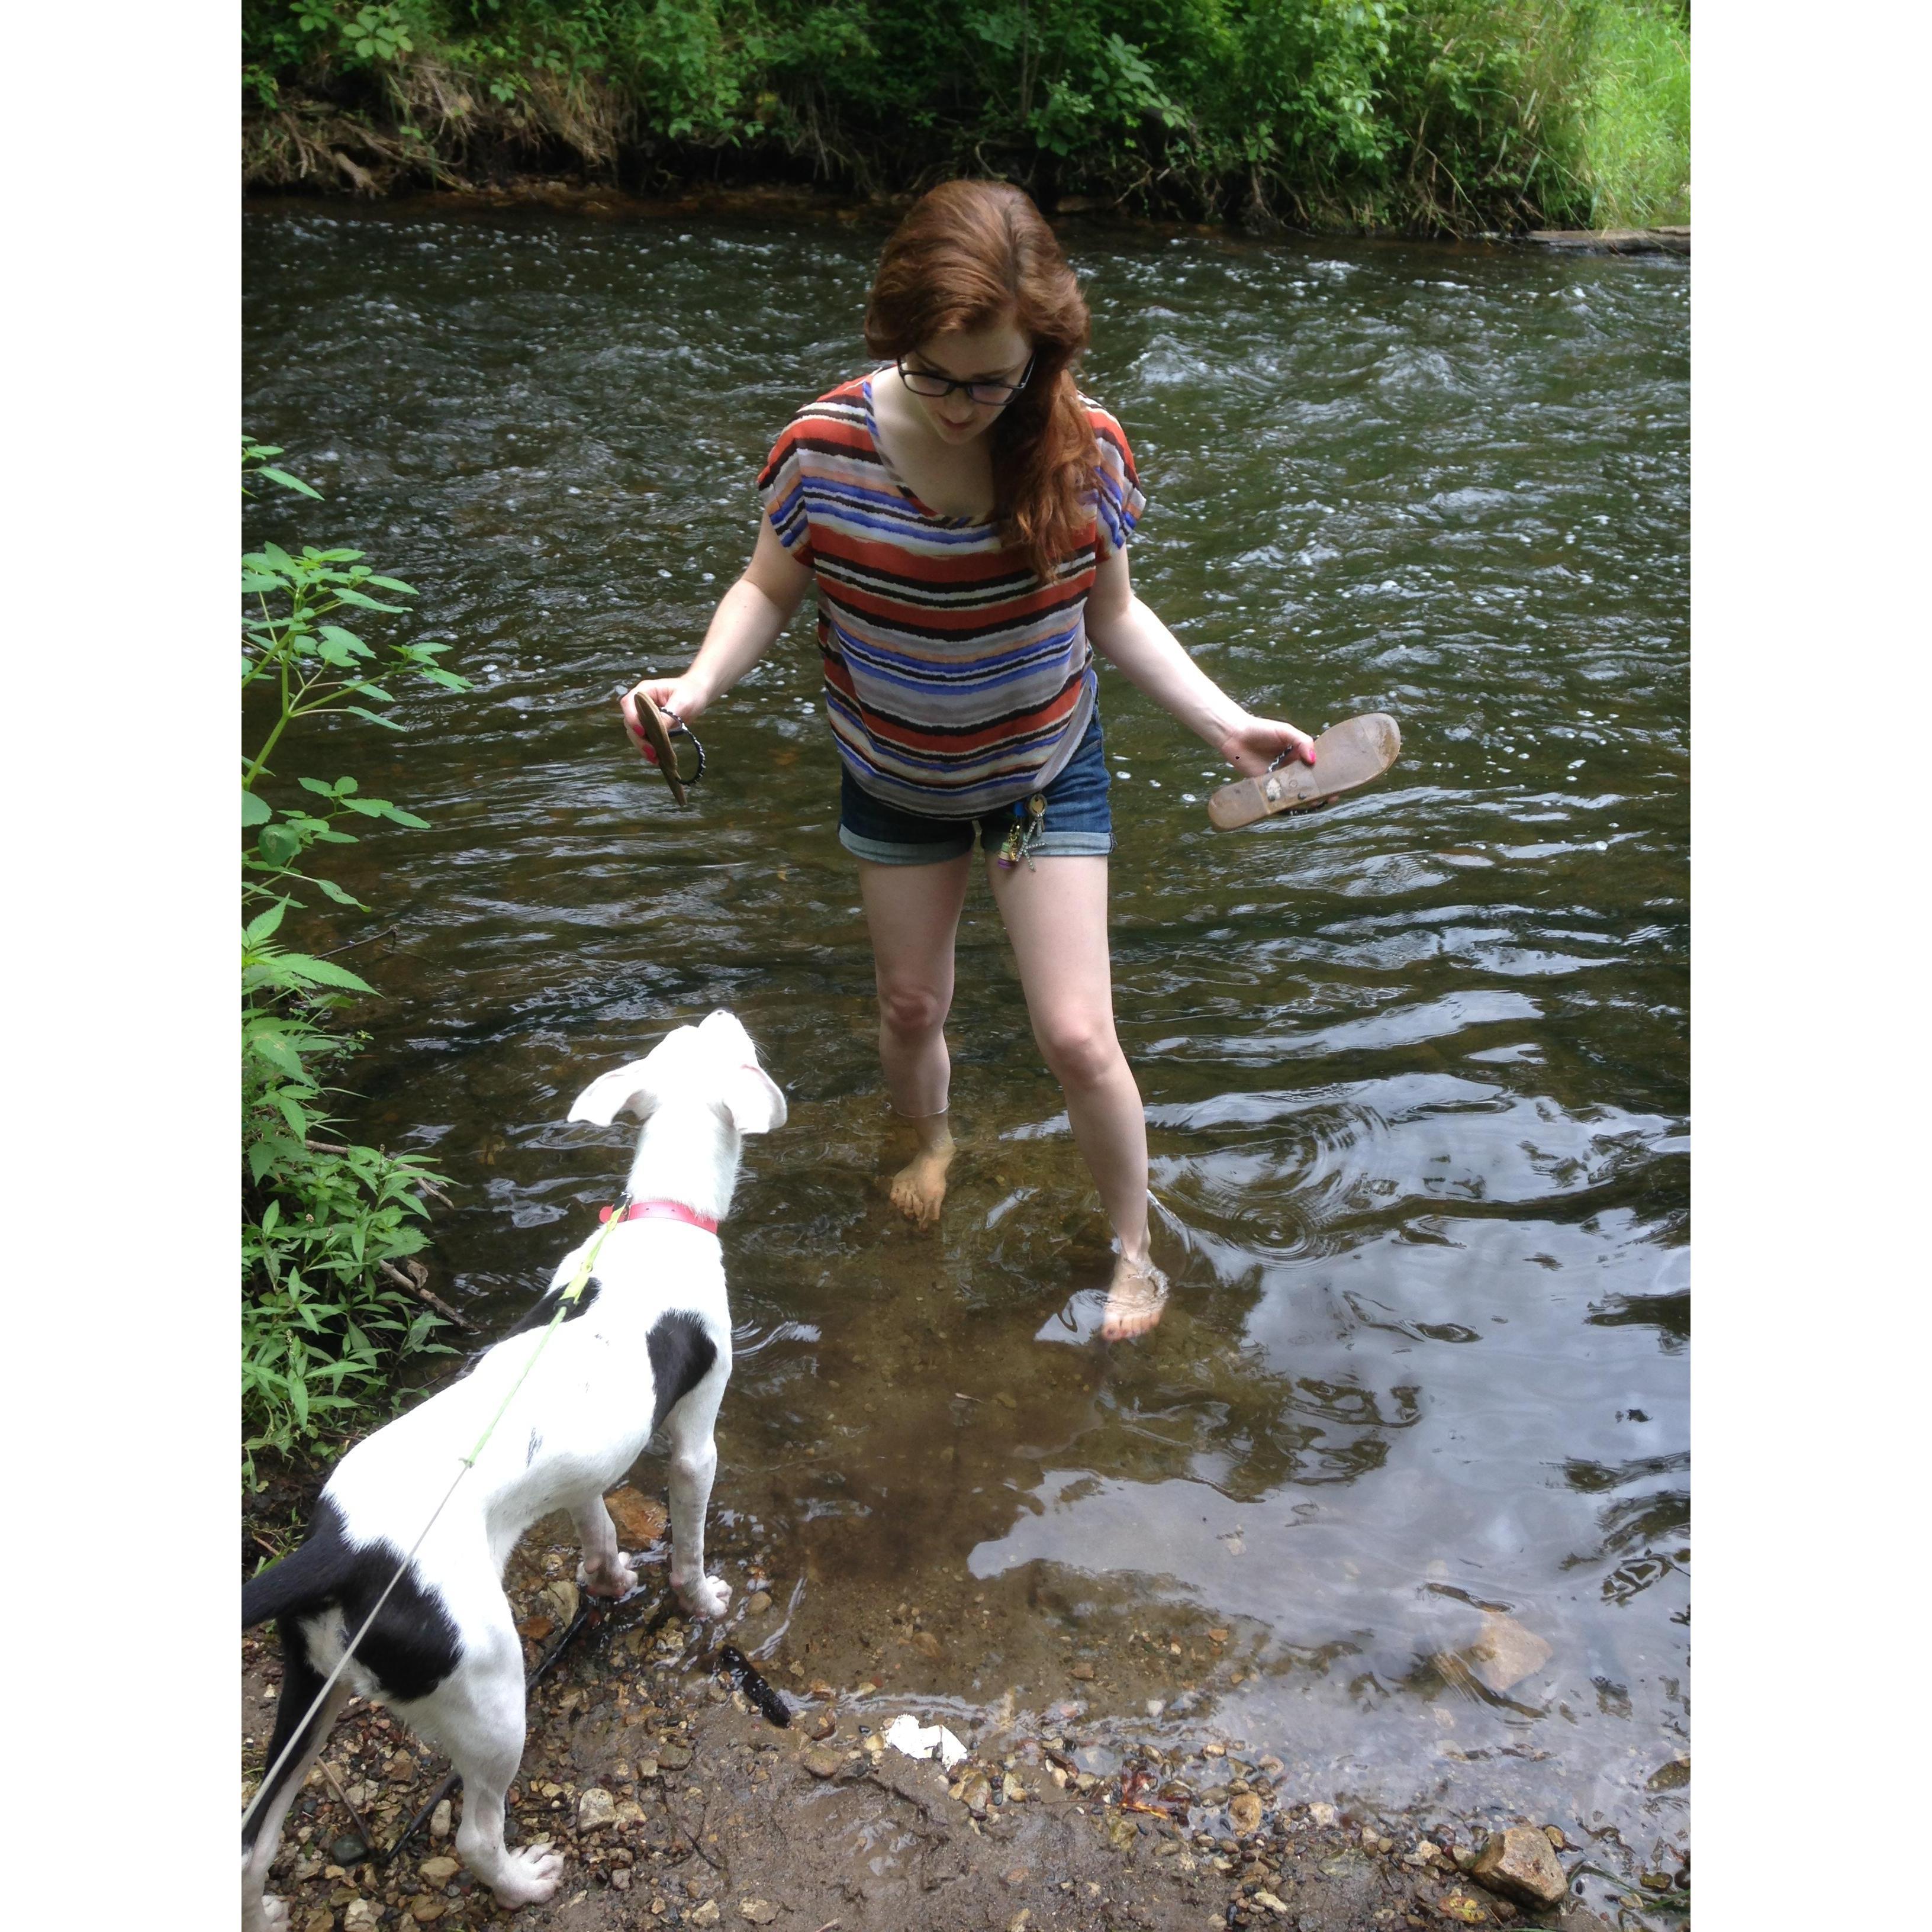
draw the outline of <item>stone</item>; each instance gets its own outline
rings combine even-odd
[[[752,1593],[746,1600],[745,1607],[746,1614],[754,1616],[764,1616],[772,1608],[772,1599],[769,1592],[760,1589]]]
[[[721,1911],[716,1899],[707,1899],[698,1906],[688,1915],[687,1922],[692,1925],[702,1928],[716,1926],[720,1922]]]
[[[983,1817],[990,1805],[992,1791],[989,1781],[983,1774],[975,1771],[964,1779],[960,1790],[960,1799],[976,1816]]]
[[[577,1818],[578,1828],[580,1831],[592,1830],[616,1822],[616,1803],[613,1793],[598,1786],[586,1789],[579,1798]]]
[[[336,1865],[346,1868],[362,1860],[368,1854],[368,1847],[358,1834],[345,1834],[332,1841],[328,1848],[329,1856]]]
[[[668,1526],[668,1516],[664,1505],[626,1484],[611,1492],[604,1498],[622,1545],[628,1550],[653,1545],[663,1538]]]
[[[807,1747],[800,1754],[800,1760],[808,1773],[819,1779],[829,1779],[836,1774],[844,1762],[842,1752],[820,1745]]]
[[[1002,1882],[1010,1888],[1016,1888],[1025,1883],[1030,1875],[1029,1868],[1023,1865],[1017,1865],[1010,1868],[1002,1874]]]
[[[1002,1780],[1001,1787],[1003,1796],[1007,1803],[1022,1802],[1029,1794],[1020,1780],[1011,1772],[1006,1772]]]
[[[1678,1790],[1687,1787],[1690,1780],[1690,1760],[1688,1754],[1680,1754],[1653,1772],[1647,1780],[1647,1789],[1658,1792]]]
[[[1310,1822],[1319,1827],[1329,1828],[1336,1825],[1339,1818],[1338,1809],[1334,1804],[1323,1801],[1310,1802],[1307,1809]]]
[[[742,1919],[755,1924],[767,1925],[774,1922],[778,1916],[778,1907],[763,1898],[748,1898],[740,1900],[739,1910]]]
[[[411,1916],[418,1923],[428,1923],[442,1917],[448,1908],[446,1900],[425,1893],[411,1900],[407,1909]]]
[[[836,1712],[828,1709],[819,1712],[809,1726],[809,1735],[815,1740],[822,1742],[835,1736],[838,1728],[838,1720]]]
[[[418,1869],[426,1882],[439,1887],[448,1884],[461,1868],[458,1859],[446,1856],[439,1856],[422,1861]]]
[[[663,1768],[671,1770],[682,1770],[692,1762],[692,1753],[688,1748],[674,1743],[667,1743],[659,1747],[656,1760]]]
[[[334,1932],[334,1917],[333,1912],[324,1906],[312,1910],[302,1922],[302,1932]]]
[[[1547,1838],[1540,1828],[1514,1826],[1490,1837],[1470,1870],[1470,1876],[1491,1890],[1538,1908],[1553,1905],[1565,1897],[1568,1882]]]
[[[395,1754],[385,1766],[384,1777],[390,1782],[404,1785],[412,1781],[416,1774],[415,1760],[409,1752],[401,1751]]]
[[[1262,1822],[1263,1808],[1261,1799],[1252,1792],[1244,1792],[1234,1797],[1228,1806],[1230,1821],[1238,1836],[1246,1837],[1258,1829]]]
[[[374,1900],[358,1898],[348,1903],[342,1922],[343,1932],[376,1932],[380,1922],[380,1907]]]
[[[618,1803],[615,1822],[618,1828],[622,1828],[644,1823],[646,1815],[643,1806],[634,1799],[625,1799]]]
[[[1267,1889],[1259,1889],[1252,1894],[1252,1903],[1278,1917],[1286,1918],[1289,1913],[1289,1906]]]
[[[1074,1679],[1084,1682],[1090,1682],[1095,1680],[1096,1672],[1093,1664],[1082,1661],[1074,1664],[1070,1668],[1070,1675]]]
[[[1492,1693],[1499,1695],[1541,1669],[1553,1654],[1552,1645],[1509,1617],[1495,1612],[1485,1612],[1482,1635],[1460,1656],[1471,1672]]]
[[[452,1833],[453,1814],[451,1799],[446,1798],[440,1801],[433,1810],[428,1828],[431,1839],[446,1839]]]
[[[1489,1905],[1465,1892],[1451,1892],[1444,1895],[1438,1904],[1437,1910],[1453,1922],[1469,1925],[1487,1925],[1493,1922]]]
[[[539,1601],[554,1616],[560,1628],[567,1628],[577,1614],[580,1594],[575,1581],[568,1578],[556,1578],[545,1585]]]
[[[939,1660],[944,1654],[944,1648],[940,1640],[933,1632],[922,1630],[914,1633],[911,1640],[913,1647],[929,1660]]]

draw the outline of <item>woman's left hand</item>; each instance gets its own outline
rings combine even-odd
[[[1287,722],[1256,718],[1250,715],[1226,735],[1220,748],[1220,754],[1244,776],[1258,776],[1269,770],[1285,752],[1291,753],[1311,766],[1316,763],[1315,740]]]

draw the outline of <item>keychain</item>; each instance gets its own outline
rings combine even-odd
[[[1004,869],[1012,869],[1024,856],[1030,871],[1036,870],[1031,850],[1043,831],[1046,803],[1043,794],[1035,793],[1026,802],[1024,809],[1017,805],[1013,808],[1016,820],[1008,832],[997,856],[997,862]]]

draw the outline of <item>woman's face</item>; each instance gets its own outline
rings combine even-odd
[[[921,373],[963,381],[1012,385],[1022,382],[1033,353],[1033,345],[1010,318],[976,328],[950,331],[938,334],[900,358],[904,370],[916,380]],[[1006,405],[975,401],[962,388],[940,397],[922,396],[908,385],[908,391],[937,436],[950,444],[964,444],[986,432]]]

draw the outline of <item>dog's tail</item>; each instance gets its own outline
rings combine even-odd
[[[272,1619],[311,1612],[337,1600],[342,1579],[340,1544],[328,1537],[313,1537],[298,1549],[244,1583],[242,1592],[242,1627],[244,1630]]]

